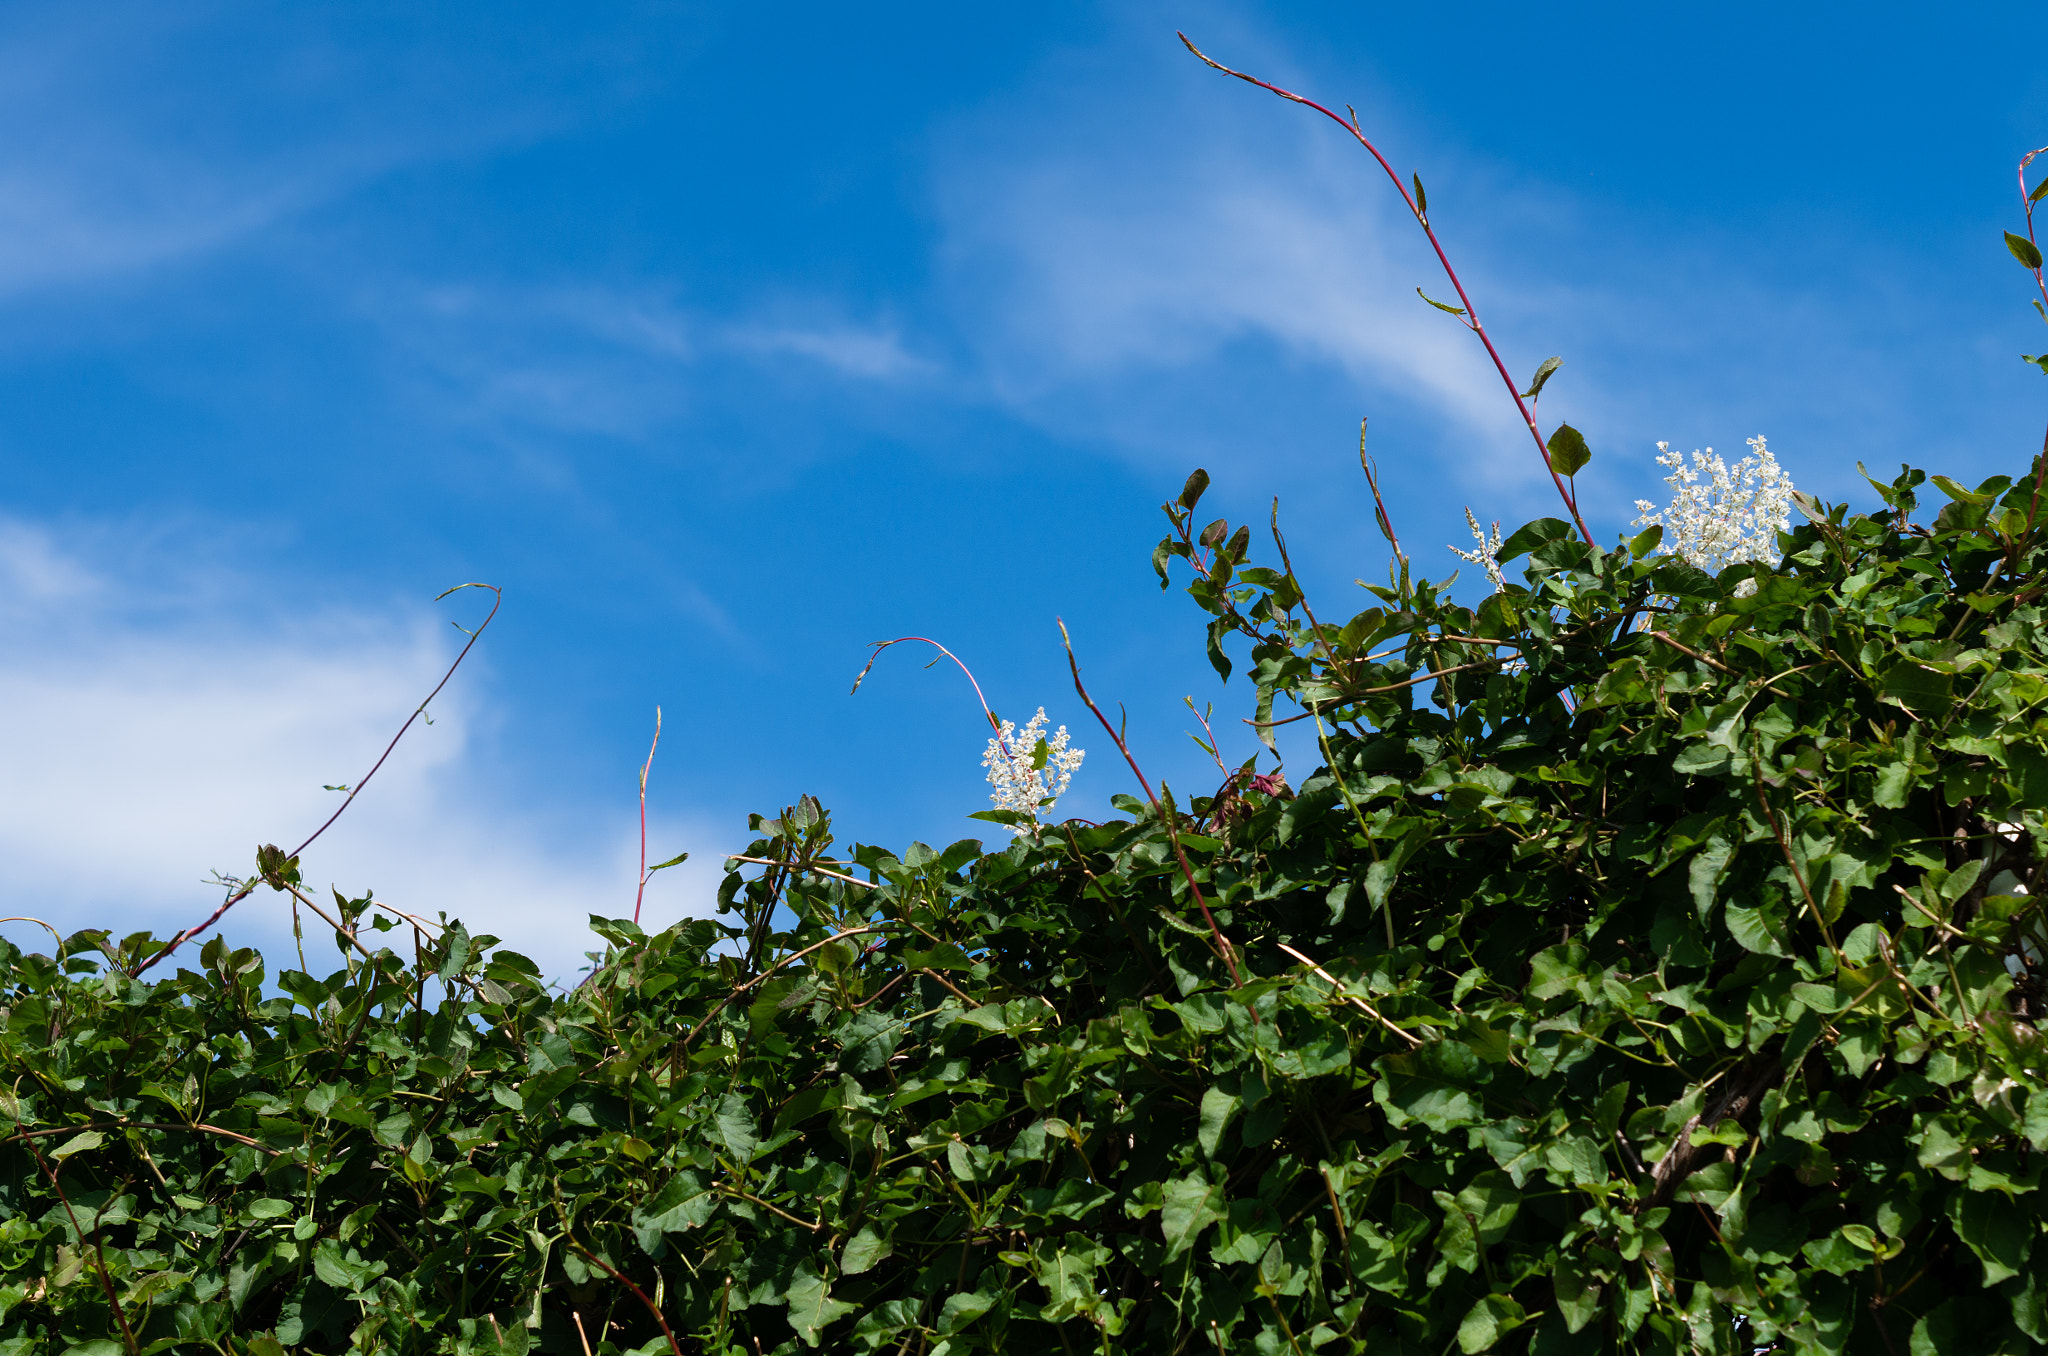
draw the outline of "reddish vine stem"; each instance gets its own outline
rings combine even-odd
[[[486,588],[495,595],[491,611],[475,630],[467,632],[469,639],[433,689],[408,718],[367,773],[355,784],[340,807],[296,848],[287,856],[287,860],[296,859],[346,811],[360,792],[382,767],[400,741],[453,676],[497,613],[502,603],[502,588],[476,581],[451,587],[435,597],[436,602],[466,588]],[[138,976],[165,958],[186,941],[212,927],[231,908],[251,893],[263,879],[257,876],[242,884],[201,922],[178,933],[165,945],[129,971],[131,978]]]
[[[98,1233],[97,1218],[91,1234],[95,1257],[95,1273],[114,1313],[123,1337],[125,1350],[132,1356],[140,1351],[140,1346],[114,1288],[104,1258],[104,1251]],[[87,1233],[80,1223],[77,1214],[56,1175],[38,1149],[32,1144],[26,1144],[39,1167],[51,1183],[83,1248]]]
[[[1078,694],[1111,738],[1130,767],[1167,832],[1182,874],[1213,938],[1216,949],[1229,970],[1234,987],[1242,987],[1243,981],[1229,940],[1225,937],[1207,905],[1179,839],[1172,817],[1167,814],[1120,733],[1107,719],[1087,691],[1080,676],[1070,637],[1063,621],[1059,619],[1058,624],[1069,661],[1074,685]]]
[[[2030,152],[2019,161],[2016,173],[2022,198],[2029,241],[2039,248],[2039,243],[2035,236],[2034,215],[2035,199],[2026,185],[2025,172],[2032,160],[2048,152],[2048,147],[2041,147]],[[2028,265],[2035,280],[2044,305],[2044,319],[2048,319],[2048,282],[2044,282],[2043,269],[2037,265]]]
[[[61,1126],[40,1130],[20,1131],[0,1142],[7,1143],[98,1129],[149,1129],[165,1131],[179,1130],[206,1133],[229,1139],[273,1156],[280,1156],[282,1152],[243,1134],[205,1123],[172,1123],[111,1120]]]
[[[1354,113],[1349,121],[1320,103],[1224,65],[1208,57],[1182,33],[1176,33],[1188,50],[1211,69],[1262,88],[1277,96],[1319,112],[1345,129],[1378,162],[1423,230],[1465,312],[1458,320],[1479,339],[1507,388],[1555,486],[1584,540],[1590,544],[1592,540],[1572,493],[1555,468],[1532,411],[1478,317],[1471,300],[1427,218],[1425,208],[1410,191],[1379,149],[1364,135]]]
[[[568,1239],[569,1245],[588,1261],[593,1263],[626,1287],[639,1299],[657,1321],[676,1356],[682,1356],[681,1348],[672,1330],[660,1310],[642,1288],[601,1258],[584,1248],[573,1239]]]
[[[902,643],[915,642],[931,645],[944,658],[952,660],[967,678],[976,693],[977,699],[1006,757],[1010,757],[1010,749],[1002,733],[1001,724],[991,710],[975,677],[965,664],[947,648],[935,640],[920,636],[907,636],[885,641],[871,643],[873,652],[854,682],[850,694],[857,692],[883,650]]]
[[[2035,198],[2027,186],[2025,172],[2032,160],[2048,152],[2048,146],[2030,152],[2019,161],[2016,173],[2025,216],[2028,241],[2040,252],[2034,221]],[[2044,478],[2048,478],[2048,436],[2044,436],[2044,445],[2041,459],[2037,464],[2034,489],[2030,502],[2026,531],[2031,536],[2044,484]],[[2044,320],[2048,320],[2048,280],[2044,280],[2042,266],[2028,265],[2041,297],[2040,307]]]

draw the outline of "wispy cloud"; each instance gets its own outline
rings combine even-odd
[[[333,811],[342,794],[324,789],[359,777],[452,657],[444,622],[415,610],[391,620],[356,611],[255,621],[177,607],[176,555],[94,561],[90,537],[71,550],[46,526],[0,521],[0,595],[13,603],[0,618],[0,743],[10,751],[0,790],[0,913],[38,915],[65,933],[86,926],[166,932],[199,918],[219,896],[200,882],[213,871],[246,874],[258,842],[290,847]],[[462,674],[411,733],[354,807],[307,854],[304,873],[316,889],[369,890],[410,912],[459,916],[566,974],[579,962],[587,913],[618,916],[631,910],[638,832],[622,799],[614,817],[593,806],[503,794],[490,774],[492,729],[501,718],[482,668]],[[654,846],[664,857],[695,844],[704,860],[656,879],[649,921],[665,921],[710,894],[714,863],[691,822],[658,816]],[[227,932],[276,952],[290,936],[282,898],[261,889],[228,918]],[[246,583],[214,579],[212,593],[241,591],[245,617],[266,611]]]
[[[726,327],[719,333],[722,344],[735,351],[770,357],[787,354],[809,359],[846,376],[884,381],[927,374],[936,370],[936,365],[909,352],[895,326],[862,326],[827,322],[813,325],[771,325],[744,323]]]
[[[215,253],[406,167],[526,140],[562,124],[577,110],[614,98],[592,74],[620,74],[625,52],[589,34],[561,43],[528,26],[517,30],[455,16],[397,22],[374,3],[321,21],[298,22],[234,0],[168,7],[127,0],[87,0],[69,6],[16,8],[0,19],[0,167],[0,297],[127,275]]]
[[[1468,333],[1415,296],[1415,286],[1446,292],[1427,245],[1372,162],[1305,119],[1277,119],[1218,80],[1189,78],[1169,61],[1147,60],[1144,81],[1091,80],[1064,67],[949,136],[936,173],[945,286],[997,399],[1061,427],[1109,428],[1136,453],[1176,452],[1185,445],[1185,423],[1157,379],[1178,376],[1214,386],[1219,364],[1253,349],[1333,371],[1355,386],[1416,402],[1496,450],[1512,442],[1499,416],[1499,382]]]
[[[1255,460],[1269,482],[1291,402],[1314,399],[1336,444],[1338,405],[1377,415],[1405,407],[1435,423],[1440,477],[1499,513],[1555,508],[1539,463],[1481,347],[1455,322],[1415,296],[1448,292],[1430,249],[1376,164],[1321,117],[1200,69],[1165,34],[1119,31],[1101,49],[1066,53],[943,135],[935,167],[941,296],[996,401],[1045,426],[1148,462]],[[1359,103],[1365,125],[1400,166],[1421,165],[1441,232],[1516,378],[1556,351],[1568,361],[1547,402],[1546,425],[1568,417],[1596,437],[1589,497],[1621,504],[1655,486],[1654,440],[1731,445],[1765,431],[1809,480],[1851,489],[1853,455],[1927,455],[1928,440],[1969,464],[2005,430],[1987,412],[2012,371],[1984,367],[1981,337],[1948,297],[1915,290],[1915,270],[1874,242],[1802,276],[1772,264],[1772,244],[1803,244],[1811,225],[1781,232],[1760,221],[1674,221],[1653,206],[1604,202],[1589,189],[1538,182],[1484,148],[1447,143],[1404,123],[1401,109]],[[1223,21],[1239,63],[1340,104],[1367,80],[1305,72],[1257,32]]]
[[[808,381],[824,374],[860,385],[895,386],[937,372],[937,364],[913,352],[894,322],[850,320],[824,303],[781,301],[754,314],[726,315],[685,303],[675,286],[657,283],[445,283],[365,288],[356,305],[383,331],[414,372],[432,374],[423,401],[446,418],[471,425],[639,439],[680,419],[696,406],[707,368],[738,362],[757,368],[786,368],[794,358]]]

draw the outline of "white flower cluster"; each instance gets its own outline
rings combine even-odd
[[[1499,521],[1493,523],[1490,537],[1467,506],[1464,514],[1477,544],[1475,549],[1469,552],[1454,546],[1448,548],[1455,554],[1469,562],[1481,565],[1493,584],[1495,593],[1506,592],[1507,585],[1497,558],[1498,552],[1503,544]]]
[[[1672,503],[1661,511],[1644,499],[1635,502],[1640,515],[1633,526],[1662,525],[1666,534],[1660,548],[1663,553],[1676,554],[1710,574],[1737,563],[1753,560],[1773,565],[1778,561],[1777,534],[1789,527],[1794,485],[1768,449],[1763,436],[1747,439],[1751,452],[1732,469],[1710,448],[1694,452],[1691,466],[1665,442],[1658,442],[1658,463],[1673,471],[1665,480],[1675,491]]]
[[[989,742],[983,762],[993,792],[990,799],[997,810],[1011,811],[1036,818],[1051,807],[1066,790],[1075,771],[1080,767],[1086,751],[1068,748],[1069,734],[1063,725],[1049,737],[1044,734],[1046,714],[1042,706],[1020,731],[1010,720],[1001,722],[999,735]],[[1012,825],[1013,832],[1022,835],[1030,829]]]

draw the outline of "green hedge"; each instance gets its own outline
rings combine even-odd
[[[1886,487],[1874,517],[1811,504],[1776,569],[1744,564],[1711,578],[1638,540],[1597,550],[1546,519],[1510,539],[1527,580],[1468,609],[1404,574],[1348,623],[1315,624],[1289,569],[1247,565],[1248,532],[1193,531],[1193,481],[1159,562],[1187,561],[1216,637],[1247,636],[1261,711],[1311,722],[1326,762],[1297,788],[1233,773],[1214,797],[1118,798],[1120,820],[1025,829],[1009,847],[834,851],[826,813],[808,800],[765,822],[720,894],[727,922],[691,921],[655,936],[599,919],[604,960],[574,991],[549,990],[531,963],[452,923],[436,938],[337,897],[339,967],[320,977],[214,941],[130,979],[160,942],[79,932],[46,957],[0,948],[0,1352],[313,1351],[1103,1352],[2023,1351],[2048,1341],[2041,1151],[2048,1146],[2036,895],[2048,777],[2037,468],[1949,497],[1929,527],[1912,525],[1917,471]],[[297,891],[296,865],[271,856],[265,878]]]

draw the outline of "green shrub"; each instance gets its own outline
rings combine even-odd
[[[0,1351],[580,1351],[672,1349],[684,1351],[1133,1351],[2024,1350],[2048,1339],[2040,1151],[2048,1147],[2035,886],[2048,787],[2037,467],[2018,485],[1955,486],[1929,527],[1912,524],[1917,471],[1885,487],[1879,516],[1811,505],[1777,569],[1745,563],[1711,578],[1641,539],[1598,550],[1544,519],[1509,540],[1527,580],[1469,609],[1416,581],[1341,626],[1312,624],[1291,572],[1246,564],[1248,533],[1191,532],[1193,503],[1170,507],[1196,599],[1230,630],[1251,633],[1258,691],[1312,711],[1328,762],[1293,792],[1233,775],[1215,797],[1118,800],[1127,820],[1026,829],[1009,848],[830,852],[828,818],[809,800],[766,822],[721,893],[731,924],[692,920],[657,936],[598,920],[610,950],[585,984],[550,993],[531,964],[452,924],[408,957],[378,947],[368,901],[337,901],[343,966],[323,978],[265,963],[213,939],[194,970],[129,979],[159,942],[80,932],[47,957],[4,948]]]

